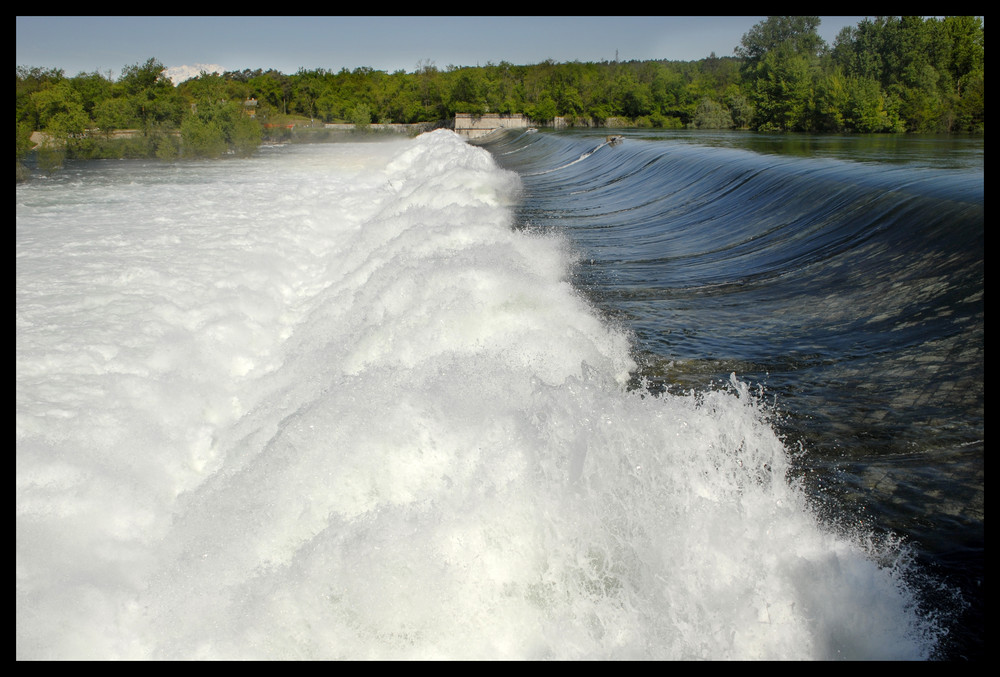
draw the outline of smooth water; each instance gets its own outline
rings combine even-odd
[[[661,229],[682,204],[722,204],[763,167],[704,190],[721,167],[735,168],[748,151],[680,143],[686,176],[678,182],[655,148],[674,148],[667,138],[600,148],[587,158],[614,158],[596,177],[578,151],[600,145],[585,137],[509,136],[484,150],[442,130],[411,140],[265,148],[255,158],[182,164],[130,161],[71,164],[16,188],[16,658],[925,658],[940,657],[958,628],[967,631],[968,590],[924,561],[922,545],[890,518],[859,519],[858,495],[889,508],[907,469],[927,477],[951,441],[922,446],[900,460],[893,446],[838,456],[838,407],[857,412],[834,387],[829,393],[812,382],[823,377],[818,365],[862,373],[868,397],[900,379],[837,354],[846,341],[822,329],[823,316],[808,297],[790,300],[835,275],[818,263],[838,256],[808,256],[809,246],[781,250],[782,217],[764,225],[734,224],[725,242],[702,231],[697,217],[672,234]],[[851,316],[859,299],[839,299],[843,326],[907,337],[888,352],[947,372],[951,360],[923,357],[928,345],[978,362],[978,439],[975,422],[958,421],[945,409],[925,430],[954,436],[982,471],[982,250],[968,347],[951,334],[927,338],[944,312],[907,313],[914,331],[892,313]],[[785,228],[785,237],[852,252],[873,239],[831,215],[833,235]],[[899,294],[939,299],[932,273],[943,259],[973,266],[955,253],[923,252],[921,272]],[[877,489],[845,480],[844,466],[889,469],[884,501]],[[722,224],[777,188],[760,188],[714,210],[709,220]],[[969,204],[962,187],[951,198],[924,187],[913,200]],[[976,532],[968,501],[955,497],[962,527]],[[876,192],[898,191],[877,166],[870,179]],[[778,155],[776,172],[811,173]],[[817,501],[820,474],[838,500]],[[907,266],[878,276],[876,296]],[[757,209],[764,221],[794,194]],[[979,531],[982,558],[982,477],[978,477]],[[978,243],[982,242],[981,166]]]
[[[521,171],[526,183],[522,222],[571,234],[582,260],[575,280],[603,310],[632,329],[645,388],[678,392],[725,380],[733,370],[750,383],[763,384],[776,406],[775,426],[791,446],[800,445],[805,452],[794,456],[795,474],[808,483],[812,500],[828,520],[861,519],[907,537],[926,564],[963,588],[970,605],[942,651],[947,657],[971,657],[982,651],[984,476],[984,299],[983,140],[969,137],[829,136],[624,131],[625,143],[608,145],[603,134],[573,131],[556,134],[507,134],[486,144],[503,166]]]

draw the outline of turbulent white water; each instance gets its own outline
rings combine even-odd
[[[785,479],[788,452],[768,424],[764,409],[736,376],[729,392],[653,398],[623,388],[632,365],[629,336],[602,320],[569,283],[573,254],[560,238],[511,228],[519,178],[498,168],[489,154],[443,129],[411,140],[274,148],[253,159],[195,164],[101,163],[17,186],[16,654],[18,659],[104,658],[926,658],[934,647],[936,625],[921,615],[905,581],[906,553],[858,534],[839,536],[816,522],[801,492]]]

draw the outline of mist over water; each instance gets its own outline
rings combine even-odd
[[[629,386],[637,369],[635,329],[611,320],[574,282],[581,248],[557,230],[516,227],[525,183],[486,152],[441,129],[412,140],[264,148],[256,158],[174,165],[137,161],[86,163],[17,187],[16,652],[17,659],[494,659],[923,659],[931,657],[949,619],[922,600],[909,545],[864,527],[833,526],[817,517],[792,466],[796,452],[777,431],[766,393],[734,373],[721,388],[659,394]]]

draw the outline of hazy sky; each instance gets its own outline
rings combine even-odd
[[[663,16],[641,17],[590,16],[574,17],[534,16],[434,16],[342,17],[254,16],[20,17],[16,17],[16,65],[63,69],[68,76],[94,71],[118,77],[123,67],[155,58],[168,67],[211,65],[226,70],[272,68],[290,75],[302,68],[336,71],[366,66],[379,70],[412,72],[422,63],[430,63],[443,70],[448,66],[473,66],[506,61],[516,65],[535,64],[550,58],[557,62],[621,60],[699,60],[712,54],[730,57],[744,34],[765,16]],[[843,26],[855,25],[865,17],[821,17],[820,34],[830,45]]]

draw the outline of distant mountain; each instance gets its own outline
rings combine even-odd
[[[175,86],[189,79],[199,76],[201,72],[223,74],[225,71],[224,67],[214,64],[196,64],[192,65],[188,65],[168,67],[165,72]]]

